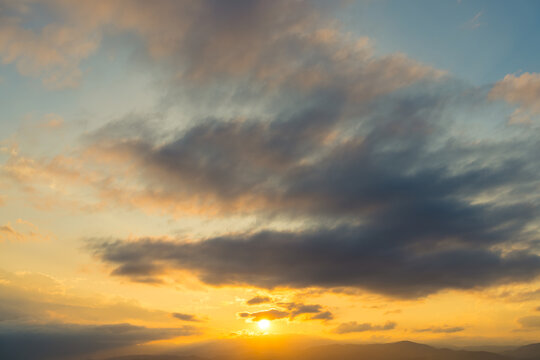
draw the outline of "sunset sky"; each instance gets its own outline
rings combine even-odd
[[[138,1],[0,0],[0,340],[23,344],[27,338],[65,341],[83,352],[144,344],[167,346],[216,339],[292,334],[351,342],[386,342],[404,340],[451,345],[526,344],[540,339],[540,66],[538,1],[380,1]]]

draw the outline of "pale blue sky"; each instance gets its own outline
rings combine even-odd
[[[528,72],[536,72],[540,70],[540,51],[536,45],[536,40],[540,34],[540,24],[537,19],[540,12],[540,1],[466,0],[459,1],[455,0],[437,1],[424,0],[396,1],[381,0],[377,1],[354,2],[340,16],[351,31],[368,36],[375,41],[376,49],[382,53],[401,51],[416,59],[448,71],[457,76],[478,85],[498,81],[507,74],[521,71]]]

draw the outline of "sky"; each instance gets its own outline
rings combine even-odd
[[[540,126],[540,53],[534,43],[539,34],[537,1],[274,1],[135,1],[0,0],[0,343],[18,346],[27,342],[60,344],[65,354],[48,347],[51,358],[142,346],[170,346],[214,339],[299,335],[360,343],[408,340],[439,345],[530,344],[540,337]]]

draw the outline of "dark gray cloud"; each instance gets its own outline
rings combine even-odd
[[[429,93],[422,87],[387,96],[372,102],[354,125],[344,116],[346,99],[339,94],[319,93],[321,101],[313,101],[295,111],[285,111],[275,119],[266,122],[210,120],[186,130],[172,140],[156,144],[139,139],[132,142],[113,142],[108,149],[126,154],[137,163],[140,178],[146,180],[153,193],[169,200],[196,195],[228,214],[240,212],[314,220],[318,226],[295,231],[261,231],[245,234],[224,235],[192,243],[143,239],[125,244],[120,241],[96,242],[91,246],[96,256],[115,267],[113,274],[128,277],[135,281],[159,281],[162,274],[171,269],[191,269],[203,282],[214,285],[244,284],[267,288],[280,287],[355,287],[392,296],[409,297],[423,296],[444,289],[465,289],[533,279],[540,273],[540,258],[531,249],[538,236],[526,229],[538,218],[538,200],[526,196],[537,184],[540,163],[535,155],[539,143],[528,138],[518,150],[511,141],[473,142],[447,136],[452,123],[443,121],[461,107],[472,109],[468,101],[479,101],[479,94],[468,99],[446,93],[457,90],[448,84],[439,84]],[[523,250],[506,250],[518,242]]]
[[[341,323],[334,331],[335,333],[342,334],[358,332],[373,331],[384,331],[391,330],[395,328],[397,324],[394,322],[388,322],[383,325],[374,325],[370,323],[359,323],[355,321],[351,321],[353,322],[349,322]]]
[[[329,311],[323,311],[309,317],[310,320],[322,320],[326,321],[335,319],[334,318],[334,315]]]
[[[192,270],[203,281],[211,285],[245,284],[268,288],[283,286],[296,287],[318,286],[322,287],[353,286],[388,295],[404,297],[422,296],[446,288],[465,289],[505,282],[532,279],[540,272],[540,258],[522,251],[514,251],[504,254],[499,251],[486,249],[482,245],[482,241],[491,244],[502,224],[493,224],[470,240],[470,244],[455,234],[456,240],[448,239],[444,234],[444,230],[426,224],[426,238],[412,236],[403,229],[403,234],[387,232],[385,228],[370,229],[363,226],[308,230],[304,232],[288,232],[266,231],[245,235],[235,235],[213,238],[197,243],[174,242],[162,240],[144,239],[127,243],[120,241],[92,243],[93,250],[98,257],[116,267],[113,274],[135,279],[142,274],[132,271],[132,264],[157,264],[165,269],[175,268]],[[439,232],[442,239],[438,245],[434,235],[430,244],[427,234]],[[420,223],[434,217],[429,208],[420,211],[427,217]],[[404,221],[410,214],[404,213]],[[462,233],[465,238],[470,233]]]
[[[38,360],[72,358],[80,358],[85,355],[101,351],[131,346],[157,340],[167,339],[180,336],[187,336],[196,334],[197,330],[192,327],[168,328],[149,328],[127,324],[99,325],[56,324],[56,323],[35,325],[31,324],[0,323],[0,358],[5,359]]]
[[[466,329],[463,327],[431,327],[429,328],[417,329],[413,331],[421,333],[423,332],[440,333],[454,333],[463,331]]]
[[[171,314],[174,318],[184,321],[195,322],[200,322],[201,320],[194,315],[193,314],[189,314],[179,313],[176,312]]]
[[[237,315],[242,318],[246,318],[256,322],[262,320],[274,320],[286,318],[289,316],[289,312],[276,309],[267,310],[255,312],[241,312]]]
[[[304,314],[316,314],[321,313],[322,309],[322,306],[317,304],[308,305],[304,304],[297,304],[293,303],[288,306],[288,307],[291,311],[291,318],[295,318],[297,316]]]
[[[258,295],[246,301],[246,304],[249,305],[257,305],[261,304],[270,303],[272,302],[272,299],[270,297],[266,296],[262,296]]]

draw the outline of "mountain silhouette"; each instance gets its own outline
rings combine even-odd
[[[522,359],[540,359],[540,343],[534,343],[536,344],[531,344],[523,346],[520,347],[513,350],[507,351],[502,353],[511,357]]]
[[[262,342],[256,342],[255,346],[249,343],[236,342],[234,346],[227,347],[222,344],[218,345],[220,351],[206,351],[203,346],[191,348],[192,354],[170,355],[136,355],[110,358],[106,360],[339,360],[484,360],[515,360],[519,359],[540,360],[540,344],[531,344],[500,353],[484,351],[458,350],[443,348],[437,348],[432,346],[406,341],[382,344],[329,344],[300,348],[282,347],[271,341],[268,346],[262,346]],[[206,347],[212,347],[212,343],[208,343]]]

